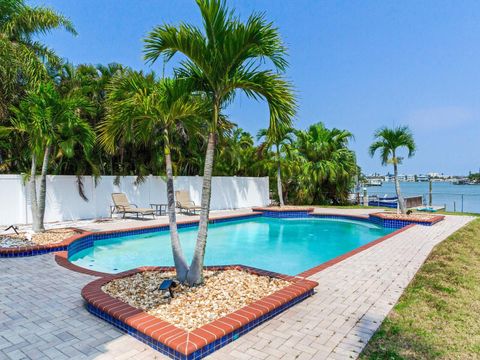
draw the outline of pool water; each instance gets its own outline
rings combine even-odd
[[[218,265],[241,264],[290,275],[295,275],[359,247],[388,234],[395,230],[381,227],[368,222],[337,219],[307,218],[291,219],[282,219],[262,217],[214,224],[209,225],[205,261],[205,265]],[[146,234],[127,236],[95,241],[94,246],[73,254],[68,260],[79,266],[93,270],[110,273],[115,273],[142,266],[173,266],[173,258],[171,252],[169,231],[161,231]],[[190,260],[193,254],[197,232],[197,227],[179,229],[180,238],[186,257]]]

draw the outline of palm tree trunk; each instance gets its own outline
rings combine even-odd
[[[167,181],[166,183],[167,191],[168,212],[171,243],[173,257],[178,280],[183,283],[186,279],[188,271],[188,266],[184,256],[179,237],[177,228],[175,208],[173,176],[172,164],[169,144],[166,140],[165,151],[165,157]]]
[[[32,218],[32,228],[34,232],[40,232],[39,225],[39,219],[37,218],[38,212],[37,192],[36,185],[36,155],[34,152],[32,155],[31,171],[30,180],[29,186],[30,184],[30,198]]]
[[[400,183],[398,177],[398,166],[395,159],[395,156],[393,157],[394,161],[394,171],[395,185],[396,193],[398,200],[399,207],[402,214],[405,214],[406,212],[405,206],[403,198],[401,194],[400,187]]]
[[[214,157],[215,143],[215,131],[213,128],[209,134],[205,161],[203,178],[200,219],[197,240],[195,250],[191,265],[187,275],[187,283],[191,286],[201,284],[203,281],[203,270],[205,250],[207,237],[209,212],[210,208],[211,190],[212,174]],[[215,119],[218,115],[218,108],[216,108]]]
[[[46,179],[48,168],[48,164],[50,152],[50,146],[46,146],[45,148],[40,178],[39,196],[37,200],[36,193],[36,189],[32,195],[35,199],[35,207],[32,202],[33,228],[33,232],[42,232],[45,230],[44,225],[44,218],[46,202]],[[36,187],[36,183],[34,181],[34,186]]]
[[[277,143],[277,190],[279,198],[280,205],[282,208],[285,204],[284,205],[283,192],[282,185],[281,170],[280,155],[279,146]]]

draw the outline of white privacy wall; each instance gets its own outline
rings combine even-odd
[[[166,183],[162,177],[148,176],[142,184],[135,185],[135,176],[122,177],[119,186],[114,185],[115,176],[103,176],[95,183],[93,177],[87,176],[83,177],[83,188],[88,201],[83,200],[78,193],[77,177],[73,176],[47,176],[46,210],[45,217],[46,222],[97,218],[110,216],[111,194],[115,192],[122,192],[126,193],[131,203],[135,203],[140,207],[150,207],[150,203],[166,203]],[[268,177],[214,177],[212,181],[212,187],[211,210],[243,208],[257,206],[266,206],[269,202],[269,188]],[[18,175],[0,175],[0,225],[20,224],[31,223],[31,214],[28,184],[24,184],[22,177]],[[174,182],[175,190],[188,190],[193,201],[200,203],[202,184],[202,177],[196,176],[189,177],[176,177]]]

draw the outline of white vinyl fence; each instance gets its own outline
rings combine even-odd
[[[118,186],[114,184],[115,176],[102,176],[95,185],[94,177],[88,176],[83,177],[83,189],[88,201],[83,200],[79,194],[76,176],[47,176],[46,210],[45,217],[46,222],[99,218],[110,216],[111,194],[115,192],[122,192],[126,193],[131,203],[135,203],[140,207],[150,207],[150,203],[166,203],[166,184],[163,177],[149,176],[141,184],[135,185],[135,176],[122,177]],[[255,206],[266,206],[269,202],[269,183],[268,177],[214,177],[212,183],[211,210],[244,208]],[[21,224],[31,223],[31,215],[28,185],[24,183],[21,175],[0,175],[0,225]],[[202,184],[202,177],[196,176],[189,177],[176,177],[174,184],[176,190],[188,190],[193,201],[200,203]]]

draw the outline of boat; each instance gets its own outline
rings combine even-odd
[[[368,187],[373,186],[382,186],[382,181],[379,179],[369,179],[367,183],[364,185]]]
[[[391,197],[385,196],[381,198],[377,196],[372,196],[370,197],[369,198],[368,205],[371,206],[385,207],[392,208],[397,208],[398,201],[398,197]]]

